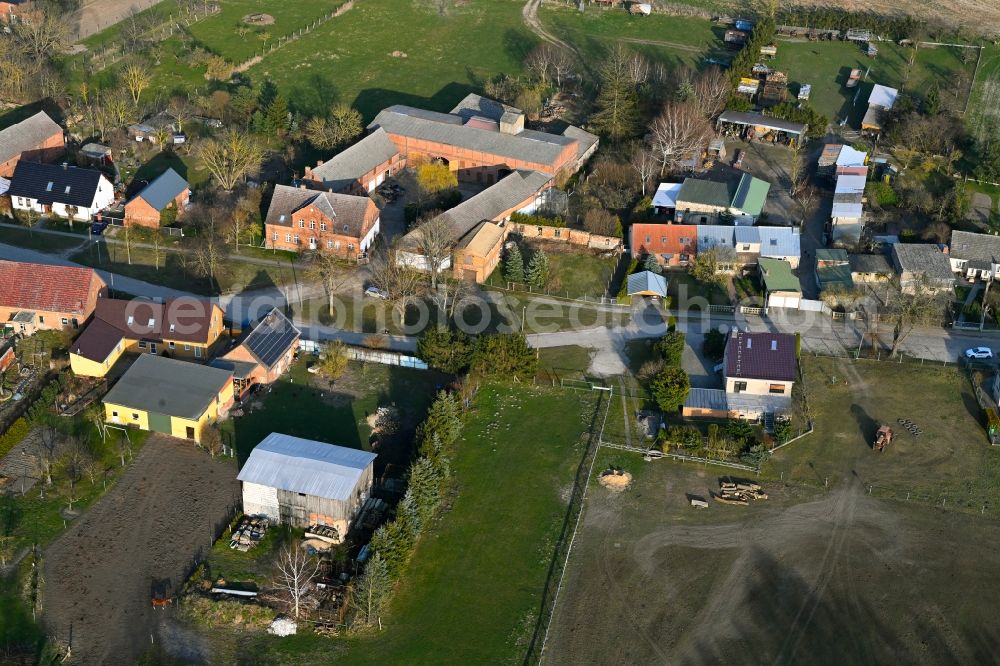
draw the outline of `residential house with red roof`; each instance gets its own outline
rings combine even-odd
[[[224,334],[223,311],[218,305],[206,300],[190,298],[179,298],[160,302],[141,300],[101,299],[98,303],[91,321],[70,347],[71,367],[75,374],[102,378],[125,352],[159,354],[192,361],[207,360],[225,340]]]
[[[88,320],[93,313],[99,300],[107,295],[107,286],[93,269],[71,266],[60,266],[0,260],[0,324],[13,329],[15,333],[30,334],[36,330],[54,330],[76,328]]]
[[[630,245],[632,256],[637,258],[652,255],[660,265],[673,267],[686,265],[693,260],[696,254],[698,227],[694,225],[651,223],[634,223],[630,230]]]
[[[0,130],[0,178],[11,178],[18,161],[35,162],[49,162],[57,159],[64,154],[64,138],[63,129],[42,110],[21,122]],[[6,3],[0,2],[0,13]]]
[[[379,232],[380,224],[380,212],[373,200],[367,197],[326,192],[276,185],[265,220],[265,246],[294,252],[317,251],[342,257],[346,259],[355,259],[367,252]]]

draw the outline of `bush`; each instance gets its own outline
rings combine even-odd
[[[881,207],[896,206],[900,202],[897,194],[890,184],[879,181],[866,183],[866,192],[868,197],[876,202]]]
[[[654,379],[651,385],[651,390],[656,401],[661,410],[668,413],[676,412],[684,403],[690,390],[690,382],[687,374],[680,367],[667,367]]]
[[[680,367],[685,344],[685,334],[677,331],[673,331],[667,333],[664,337],[657,341],[655,348],[664,360],[666,365],[676,367]]]
[[[715,361],[721,361],[724,357],[727,335],[714,328],[707,331],[704,336],[703,345],[703,354],[707,357]]]
[[[531,381],[537,372],[537,359],[535,351],[530,348],[524,335],[517,333],[502,333],[479,337],[472,362],[473,371],[482,376],[512,380]]]
[[[560,216],[555,216],[551,217],[538,214],[528,214],[515,212],[511,214],[510,219],[511,223],[521,224],[527,226],[547,226],[551,227],[562,228],[566,226],[565,220]]]

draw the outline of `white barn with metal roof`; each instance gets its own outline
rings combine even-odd
[[[377,454],[278,433],[271,433],[252,452],[237,477],[242,484],[244,513],[248,515],[262,515],[280,523],[303,527],[319,524],[336,528],[341,538],[345,536],[357,512],[369,496],[373,482],[373,463]]]

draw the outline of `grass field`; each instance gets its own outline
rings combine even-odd
[[[332,443],[351,448],[371,450],[369,439],[372,431],[365,418],[380,406],[395,405],[402,414],[400,442],[394,442],[393,450],[380,449],[376,466],[381,469],[387,463],[406,464],[409,460],[411,444],[406,438],[423,418],[434,396],[436,388],[447,383],[448,378],[440,373],[375,364],[350,363],[348,372],[330,388],[326,380],[306,372],[307,362],[304,358],[267,391],[261,392],[257,399],[263,403],[248,409],[244,416],[234,418],[224,423],[223,428],[234,444],[241,464],[246,459],[252,449],[270,433],[275,432]]]
[[[585,65],[590,67],[599,62],[605,51],[618,43],[645,55],[651,60],[674,66],[683,64],[699,67],[706,57],[714,57],[728,61],[731,54],[723,49],[723,29],[702,18],[656,15],[645,17],[632,16],[621,10],[603,10],[592,8],[583,13],[576,11],[575,6],[544,6],[539,15],[545,27],[561,39],[577,48],[586,57]]]
[[[963,49],[944,47],[919,49],[909,81],[903,82],[911,50],[889,42],[878,43],[879,53],[875,59],[868,58],[858,45],[850,42],[804,42],[778,41],[778,56],[768,64],[788,74],[791,93],[796,93],[800,84],[812,84],[810,102],[814,108],[828,117],[831,122],[837,122],[847,116],[852,126],[858,126],[867,108],[867,100],[872,86],[876,83],[896,88],[921,99],[932,85],[937,85],[945,92],[958,72],[965,71],[968,77],[956,107],[962,111],[976,61],[966,64],[961,59]],[[863,73],[870,68],[867,78],[857,88],[849,89],[844,86],[852,68],[859,68]]]
[[[500,72],[517,74],[527,53],[535,46],[536,39],[521,22],[522,3],[517,0],[473,0],[453,8],[447,16],[440,16],[427,6],[408,0],[378,0],[374,2],[359,2],[355,8],[275,52],[247,72],[255,82],[272,78],[300,112],[310,115],[323,111],[336,101],[352,104],[369,120],[383,108],[395,103],[406,103],[437,110],[447,110],[466,94],[479,87],[484,79]],[[393,52],[406,53],[405,57],[393,57]]]
[[[345,0],[321,0],[317,2],[301,3],[278,0],[223,0],[220,12],[192,25],[189,31],[202,47],[223,57],[233,63],[241,63],[256,54],[260,54],[265,44],[261,37],[266,33],[269,37],[268,45],[310,24],[317,19],[336,9]],[[275,18],[272,25],[251,25],[243,22],[243,17],[254,14],[267,14]],[[248,29],[247,35],[241,37],[237,30],[240,26]]]
[[[984,138],[991,125],[995,128],[1000,124],[1000,104],[998,100],[1000,96],[1000,45],[988,45],[983,50],[970,105],[968,120],[970,128],[974,136],[979,139]]]
[[[24,248],[49,252],[56,252],[68,250],[77,247],[81,244],[82,239],[77,239],[34,232],[26,228],[0,227],[0,242]],[[12,222],[7,218],[0,218],[5,223]]]
[[[590,300],[598,300],[605,295],[618,261],[617,257],[604,257],[595,255],[577,248],[572,250],[562,246],[555,246],[560,251],[554,251],[548,243],[539,246],[545,251],[549,262],[549,277],[546,291],[554,295],[567,298],[577,299],[586,297]],[[498,266],[489,276],[486,285],[505,287],[507,283],[504,279],[502,268]],[[521,252],[527,265],[532,250],[526,249]]]
[[[835,485],[856,473],[874,495],[964,510],[1000,517],[1000,451],[989,445],[982,423],[984,418],[965,376],[957,369],[808,357],[803,360],[805,382],[817,432],[777,454],[765,470],[767,476],[813,485]],[[883,456],[871,452],[870,443],[879,424],[888,424],[900,434]],[[898,417],[915,421],[924,433],[916,439],[897,424]]]

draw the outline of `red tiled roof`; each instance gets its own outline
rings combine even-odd
[[[631,247],[634,256],[644,254],[661,255],[668,254],[672,255],[687,254],[693,257],[696,253],[697,231],[697,225],[685,225],[650,223],[636,223],[631,226]]]
[[[773,333],[757,333],[737,332],[729,337],[725,354],[725,373],[726,377],[782,381],[793,381],[797,378],[796,339],[793,334]]]
[[[86,311],[89,294],[95,280],[103,283],[92,269],[0,260],[0,306],[30,310],[85,315],[90,314]]]

